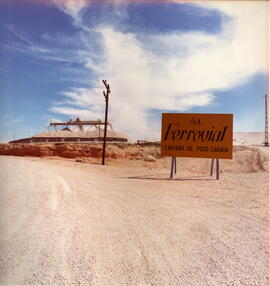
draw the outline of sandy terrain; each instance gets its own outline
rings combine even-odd
[[[269,250],[268,245],[269,224],[268,211],[268,156],[266,147],[239,147],[235,151],[234,160],[221,160],[221,179],[217,181],[209,176],[210,159],[178,159],[178,172],[173,180],[168,179],[170,159],[158,159],[153,155],[143,158],[109,159],[107,166],[97,165],[98,159],[89,163],[76,163],[74,159],[20,157],[0,156],[0,176],[1,182],[0,205],[0,284],[49,285],[168,285],[263,286],[268,285]]]

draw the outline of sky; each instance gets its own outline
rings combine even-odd
[[[161,132],[161,112],[194,113],[234,113],[234,132],[258,132],[264,130],[264,96],[268,91],[268,13],[269,5],[267,1],[186,1],[170,0],[132,1],[116,0],[104,1],[82,0],[45,0],[41,1],[19,0],[0,0],[0,138],[1,142],[28,137],[47,128],[49,122],[64,121],[78,117],[85,120],[104,120],[105,101],[103,95],[104,86],[101,80],[106,79],[111,89],[109,108],[109,121],[113,124],[114,130],[124,133],[135,139],[159,139]]]

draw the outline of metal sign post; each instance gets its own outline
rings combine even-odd
[[[213,174],[214,160],[213,158],[211,161],[211,167],[210,176],[214,175]]]
[[[216,159],[216,180],[219,180],[220,174],[220,168],[219,159]],[[211,167],[210,176],[211,176],[213,175],[214,161],[215,160],[214,157],[211,161]]]
[[[176,157],[172,157],[171,160],[171,165],[170,178],[173,178],[173,173],[176,174]]]
[[[105,159],[106,145],[107,129],[108,119],[107,121],[108,113],[108,105],[109,101],[110,87],[106,80],[103,80],[104,85],[105,85],[106,90],[106,94],[104,90],[103,92],[103,96],[104,94],[106,104],[105,113],[105,122],[104,131],[103,148],[102,161],[102,165],[105,165]]]
[[[216,159],[216,180],[219,180],[219,176],[220,172],[219,167],[219,159]]]
[[[170,178],[173,178],[174,162],[174,157],[171,157],[171,165]]]

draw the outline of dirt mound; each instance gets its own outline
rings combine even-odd
[[[85,162],[92,162],[91,159],[98,159],[102,157],[102,144],[62,143],[57,143],[53,144],[0,144],[0,155],[27,156],[35,156],[39,157],[56,156],[67,158],[86,158]],[[168,157],[160,157],[160,148],[156,146],[140,146],[133,144],[115,143],[117,144],[108,144],[106,150],[106,158],[108,158],[111,164],[124,165],[135,167],[145,166],[152,168],[169,168],[171,159]],[[233,160],[220,160],[221,172],[232,173],[251,173],[265,171],[268,169],[268,148],[262,147],[238,146],[234,146]],[[177,158],[177,167],[179,171],[186,170],[193,172],[207,173],[210,171],[211,159],[189,158]]]
[[[102,154],[102,144],[98,144],[68,143],[57,143],[25,144],[19,143],[21,144],[12,143],[14,144],[0,144],[0,155],[27,156],[35,156],[39,157],[54,156],[58,156],[66,158],[91,157],[94,158],[101,158]],[[148,155],[148,160],[150,160],[150,155],[156,158],[160,158],[159,153],[159,148],[155,147],[151,147],[143,148],[138,146],[134,144],[125,144],[118,143],[114,144],[107,144],[106,151],[106,157],[116,159],[145,159]]]
[[[0,155],[26,156],[35,156],[39,157],[54,156],[58,156],[66,158],[91,157],[96,158],[100,158],[102,155],[102,148],[100,144],[95,146],[90,146],[87,144],[77,144],[58,143],[54,144],[0,144]],[[106,156],[111,157],[115,155],[110,152],[106,152]]]
[[[23,156],[35,156],[39,157],[48,156],[53,156],[52,145],[52,144],[45,145],[29,144],[0,144],[0,155],[4,155]]]
[[[268,169],[269,156],[268,155],[268,148],[262,147],[251,147],[235,146],[234,149],[234,157],[232,162],[230,159],[231,163],[231,164],[229,162],[225,162],[228,166],[227,171],[235,171],[233,170],[243,173],[252,173],[256,172],[265,171]],[[229,165],[230,165],[231,168],[232,169],[229,169]]]

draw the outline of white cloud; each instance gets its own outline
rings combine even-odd
[[[153,109],[186,111],[194,106],[206,106],[214,99],[214,90],[224,90],[243,83],[256,73],[267,71],[267,11],[268,5],[265,1],[251,2],[242,1],[234,2],[219,1],[219,2],[198,3],[207,9],[216,9],[230,18],[223,18],[221,34],[211,35],[201,32],[177,33],[168,33],[164,35],[153,35],[149,34],[139,37],[133,33],[124,33],[108,26],[95,30],[103,38],[103,61],[93,64],[91,52],[84,64],[88,69],[93,69],[100,74],[95,80],[101,82],[101,79],[107,79],[112,91],[110,99],[110,111],[109,118],[118,130],[140,138],[159,135],[159,122],[154,123],[149,121],[148,110]],[[74,89],[64,94],[78,107],[87,106],[90,111],[83,109],[74,109],[64,106],[56,106],[52,108],[53,112],[74,116],[93,118],[102,117],[104,105],[102,93],[102,88],[95,87],[91,89]],[[73,7],[74,2],[66,6],[71,16],[83,26],[78,16],[86,1],[81,1]],[[153,125],[157,129],[152,129]]]
[[[90,1],[84,0],[53,0],[54,3],[61,9],[66,13],[73,17],[75,19],[79,19],[80,16],[79,15],[82,9],[86,6],[87,2],[91,2]]]
[[[55,106],[51,108],[51,111],[55,112],[55,113],[67,115],[73,118],[74,117],[81,117],[79,118],[86,120],[84,119],[94,118],[92,117],[96,118],[98,114],[89,110],[83,109],[74,108],[68,107],[60,107]]]
[[[50,118],[49,120],[48,118],[48,122],[47,120],[48,124],[52,122],[57,123],[62,123],[63,121],[63,120],[56,118]]]

